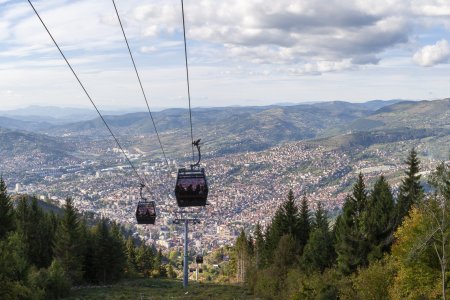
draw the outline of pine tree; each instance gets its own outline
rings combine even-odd
[[[420,160],[418,159],[416,150],[413,148],[410,152],[408,157],[405,163],[407,164],[408,168],[405,172],[406,177],[402,181],[399,191],[397,203],[396,208],[397,215],[396,216],[396,227],[400,226],[403,219],[407,215],[413,204],[417,204],[423,199],[424,195],[423,187],[421,186],[420,181],[421,175],[419,174],[420,168]]]
[[[329,230],[329,224],[327,214],[323,207],[322,203],[320,202],[318,202],[316,212],[315,210],[314,219],[313,225],[314,229],[320,228]]]
[[[126,267],[127,257],[126,255],[125,240],[121,232],[120,226],[114,222],[111,227],[111,237],[110,241],[111,253],[110,252],[111,259],[111,263],[110,280],[116,280],[120,279],[123,275]]]
[[[304,228],[301,227],[305,224],[300,223],[305,220],[301,219],[303,215],[299,216],[298,206],[295,203],[294,195],[291,189],[288,194],[287,201],[284,202],[281,207],[281,231],[282,235],[287,234],[295,238],[296,237],[301,241],[302,237],[302,233],[301,233]]]
[[[15,226],[15,221],[13,205],[12,205],[10,197],[8,194],[6,185],[2,177],[0,175],[0,240],[2,240],[6,237],[8,233],[14,230]]]
[[[23,238],[17,231],[8,235],[6,239],[0,241],[0,299],[33,299],[31,292],[25,285],[27,277],[29,266],[26,255],[26,246]]]
[[[251,259],[253,260],[253,259],[255,252],[255,243],[253,237],[250,235],[248,235],[247,243],[248,245],[248,253]]]
[[[136,255],[136,259],[138,267],[138,271],[142,273],[145,277],[149,277],[153,268],[154,254],[151,248],[142,243],[140,247],[138,249]]]
[[[132,236],[128,237],[126,244],[127,264],[128,273],[133,273],[137,271],[136,254],[136,249],[133,238],[131,237]]]
[[[338,268],[343,274],[349,274],[355,271],[358,266],[367,266],[368,242],[364,230],[364,214],[367,204],[367,194],[363,176],[360,172],[358,179],[353,188],[352,195],[348,195],[344,204],[342,214],[338,217],[335,230],[336,238],[336,248]]]
[[[300,209],[299,223],[298,240],[300,246],[300,250],[299,254],[301,255],[305,246],[306,245],[309,238],[311,228],[310,213],[306,196],[303,196],[302,199]]]
[[[28,249],[28,256],[30,263],[34,265],[38,268],[46,268],[50,266],[53,256],[52,244],[54,239],[54,228],[50,218],[39,206],[36,198],[32,197],[30,208],[28,214],[28,220],[24,225],[24,229],[22,232],[26,241]]]
[[[121,278],[124,272],[126,261],[125,247],[123,243],[123,239],[119,227],[114,222],[111,227],[108,226],[108,222],[103,218],[96,226],[93,231],[93,239],[94,243],[92,260],[95,277],[95,282],[109,282],[117,280]]]
[[[284,235],[289,235],[293,237],[297,245],[301,245],[301,237],[307,227],[301,228],[300,219],[301,218],[294,197],[292,190],[290,190],[287,199],[276,211],[271,223],[267,228],[265,236],[266,236],[266,248],[264,257],[264,261],[270,264],[273,262],[273,258],[274,252],[278,245],[280,238]]]
[[[83,259],[83,267],[82,269],[83,273],[83,277],[86,282],[93,283],[97,283],[97,277],[96,270],[94,264],[95,247],[95,243],[94,230],[88,227],[86,223],[86,219],[83,219],[81,223],[81,234],[85,244],[85,249]]]
[[[264,256],[263,258],[264,252],[264,247],[265,243],[260,224],[258,222],[255,229],[255,251],[254,249],[255,255],[255,261],[256,267],[257,269],[261,269],[264,265]]]
[[[364,230],[368,239],[370,249],[369,258],[371,259],[381,259],[383,254],[390,249],[393,239],[394,224],[395,220],[394,209],[395,205],[390,186],[383,176],[380,176],[376,182],[368,200],[364,223]]]
[[[265,243],[262,260],[266,265],[270,265],[273,261],[273,254],[278,244],[278,242],[282,235],[281,224],[282,212],[280,208],[275,212],[274,218],[273,216],[271,223],[266,227],[265,234]]]
[[[241,233],[237,239],[235,247],[236,267],[236,276],[238,281],[240,282],[244,282],[246,278],[246,272],[249,266],[249,252],[248,241],[245,233],[243,229],[241,229]]]
[[[55,229],[51,215],[45,213],[39,206],[36,198],[31,198],[31,206],[29,203],[29,196],[25,196],[20,198],[16,211],[16,224],[17,230],[23,238],[27,251],[27,258],[29,262],[39,268],[46,268],[50,266],[53,255],[52,245],[54,238]]]
[[[331,267],[334,261],[335,256],[333,236],[329,229],[328,219],[326,211],[322,207],[320,201],[315,212],[314,226],[303,252],[301,259],[301,267],[308,272],[315,272],[317,271],[322,272],[327,268]]]
[[[54,256],[59,261],[69,277],[74,283],[78,283],[81,281],[83,273],[83,260],[85,245],[81,239],[80,220],[70,198],[67,198],[64,210],[64,215],[56,231],[54,246]]]
[[[287,234],[281,237],[275,251],[274,262],[275,276],[276,276],[282,279],[286,276],[288,268],[296,263],[296,241],[291,235]]]
[[[101,282],[105,283],[109,280],[110,263],[111,253],[112,249],[110,249],[111,243],[111,238],[109,230],[106,222],[103,218],[96,226],[94,230],[94,247],[93,264],[95,272],[95,277],[97,282]]]

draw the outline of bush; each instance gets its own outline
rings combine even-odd
[[[167,271],[168,277],[173,279],[176,278],[177,278],[177,274],[174,270],[172,265],[169,264],[167,267]]]
[[[328,269],[324,271],[324,273],[317,272],[309,274],[305,274],[299,269],[291,269],[288,273],[284,290],[285,298],[298,300],[303,299],[322,299],[326,300],[339,299],[355,299],[353,290],[351,288],[351,283],[348,278],[340,275],[333,269]]]
[[[381,261],[376,261],[371,264],[368,268],[364,269],[359,269],[358,274],[353,281],[353,285],[356,291],[358,296],[362,299],[373,300],[378,300],[386,299],[387,295],[388,295],[390,286],[394,279],[395,274],[395,270],[392,262],[386,260]]]
[[[278,283],[279,285],[278,279],[273,275],[273,271],[270,269],[265,269],[258,272],[257,282],[254,287],[254,291],[256,295],[260,296],[265,299],[279,299],[278,290]]]
[[[48,269],[42,269],[38,270],[34,268],[31,271],[29,275],[29,280],[30,284],[33,288],[34,295],[33,299],[59,299],[63,297],[68,295],[71,287],[71,283],[65,271],[61,265],[57,260],[54,260],[51,265]]]

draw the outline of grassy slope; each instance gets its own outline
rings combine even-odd
[[[190,282],[189,287],[185,290],[182,286],[182,281],[178,280],[162,279],[138,279],[136,280],[124,281],[111,286],[97,287],[85,287],[74,289],[71,294],[67,299],[150,299],[240,299],[256,299],[251,295],[249,295],[245,289],[238,285],[225,285],[209,283],[202,283]]]

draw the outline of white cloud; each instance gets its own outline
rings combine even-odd
[[[282,100],[332,99],[337,98],[356,99],[368,94],[372,97],[419,97],[417,82],[425,82],[420,74],[412,74],[415,69],[411,56],[423,40],[449,40],[450,24],[450,0],[280,0],[274,1],[252,0],[201,1],[185,1],[187,38],[193,97],[197,99],[214,99],[224,104],[239,103],[243,99],[261,99],[267,103]],[[98,101],[105,103],[115,98],[118,104],[131,93],[136,104],[141,103],[125,44],[111,1],[69,0],[36,1],[34,3],[67,56],[90,89],[95,89],[99,97]],[[0,90],[20,91],[22,101],[72,101],[85,101],[59,54],[26,1],[0,1]],[[122,0],[116,2],[129,41],[142,77],[160,107],[171,99],[184,99],[172,105],[184,104],[185,90],[184,51],[182,33],[181,8],[179,0]],[[431,65],[445,61],[445,47],[439,44],[425,47],[415,55],[420,65]],[[426,90],[438,90],[443,95],[450,94],[450,88],[438,78],[446,78],[448,68],[424,68],[422,73],[430,77],[436,72],[441,72]],[[115,82],[125,83],[120,93],[111,90]],[[392,72],[390,80],[385,79],[386,72]],[[35,80],[40,84],[26,89]],[[388,82],[389,90],[381,90]],[[298,81],[307,91],[298,88]],[[412,82],[407,78],[418,75]],[[53,89],[60,84],[59,93]],[[124,80],[124,74],[130,75]]]
[[[308,64],[318,65],[325,61],[338,64],[344,60],[357,64],[377,64],[380,60],[380,53],[401,44],[408,42],[411,24],[410,20],[405,15],[408,8],[399,1],[385,1],[383,6],[373,9],[367,2],[375,6],[378,1],[352,0],[344,2],[336,0],[305,0],[301,1],[285,0],[270,3],[259,0],[232,0],[221,2],[210,0],[192,1],[185,4],[186,22],[188,39],[221,47],[226,55],[222,55],[224,60],[231,58],[243,63],[264,64],[299,64],[306,68]],[[133,17],[143,25],[141,31],[145,36],[155,37],[163,34],[182,33],[180,10],[178,1],[166,1],[164,5],[150,4],[136,7]],[[400,11],[390,10],[402,6]]]
[[[446,63],[450,58],[450,46],[447,40],[442,39],[433,45],[428,45],[424,47],[415,53],[413,57],[413,61],[420,66],[429,67],[439,64]]]
[[[142,46],[140,49],[141,52],[144,53],[153,53],[157,51],[157,47],[153,46]]]

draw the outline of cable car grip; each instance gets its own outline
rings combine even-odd
[[[200,164],[201,159],[200,144],[201,139],[199,139],[191,143],[197,148],[198,152],[198,160],[195,164],[191,164],[191,169],[192,169],[199,166]]]
[[[146,203],[148,199],[145,197],[144,197],[142,192],[144,187],[145,187],[145,184],[141,183],[140,184],[140,192],[139,190],[141,200],[145,201]]]

